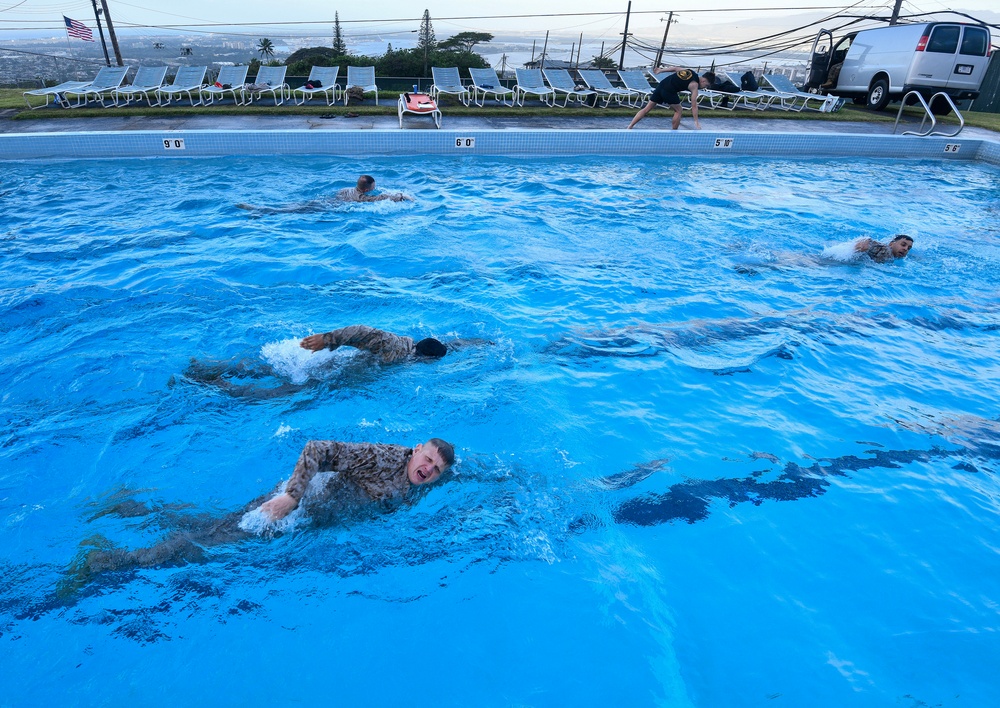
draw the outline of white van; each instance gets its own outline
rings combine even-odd
[[[990,32],[985,26],[971,24],[934,22],[929,23],[898,25],[849,33],[834,44],[832,33],[821,29],[814,43],[807,88],[820,88],[840,96],[854,99],[857,104],[866,103],[871,109],[882,110],[892,100],[899,100],[911,90],[916,90],[929,99],[932,94],[943,91],[957,101],[977,98],[989,62]],[[932,106],[935,113],[947,113],[949,109],[944,101]],[[829,44],[824,46],[824,37],[829,37]],[[824,51],[831,45],[833,51]]]

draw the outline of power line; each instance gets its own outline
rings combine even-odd
[[[131,26],[137,28],[179,29],[197,27],[270,27],[333,24],[334,19],[327,20],[310,20],[267,22],[200,22],[192,24],[166,24],[160,25],[136,24]],[[439,17],[433,19],[437,21],[524,19],[571,17],[615,17],[624,16],[624,12],[609,12],[557,13]],[[829,6],[769,7],[749,7],[709,9],[699,8],[674,10],[675,14],[751,12],[826,10],[843,10],[843,5]],[[340,24],[415,22],[421,22],[421,17],[407,18],[365,19],[340,19]],[[665,11],[655,10],[653,11],[633,11],[631,15],[662,15]],[[62,29],[60,27],[36,29]],[[22,22],[44,22],[26,20]],[[2,22],[16,20],[0,20]]]

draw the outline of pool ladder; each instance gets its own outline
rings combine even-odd
[[[960,123],[958,129],[951,133],[944,132],[935,130],[937,123],[934,115],[927,100],[917,90],[912,90],[903,97],[893,130],[893,134],[895,134],[904,108],[908,105],[910,97],[916,97],[922,106],[925,112],[918,131],[906,131],[901,134],[920,136],[939,135],[947,137],[957,136],[964,128],[964,118],[950,96],[943,92],[934,93],[930,100],[931,104],[939,97],[946,100],[958,118]],[[924,126],[928,117],[932,120],[930,127],[924,132]]]

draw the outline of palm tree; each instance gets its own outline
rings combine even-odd
[[[267,58],[273,57],[274,53],[274,46],[271,40],[267,38],[261,38],[258,43],[257,51],[262,57]]]

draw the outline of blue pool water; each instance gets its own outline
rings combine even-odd
[[[344,705],[982,706],[1000,703],[1000,409],[1000,298],[1000,181],[996,170],[982,165],[829,160],[400,159],[244,158],[239,159],[7,164],[0,185],[0,327],[2,334],[0,461],[0,705],[333,702]],[[69,584],[67,568],[90,547],[148,547],[195,515],[225,515],[287,478],[304,443],[313,438],[415,444],[435,434],[455,443],[460,460],[452,475],[417,503],[389,514],[360,510],[330,528],[294,528],[207,548],[205,562],[108,574]],[[413,336],[477,337],[494,344],[463,349],[438,362],[381,367],[347,351],[311,357],[296,346],[303,335],[358,322]],[[248,213],[234,204],[290,205],[350,186],[361,171],[417,201],[338,206],[306,213]],[[888,265],[845,259],[843,243],[861,235],[883,240],[899,231],[916,237],[911,257]],[[231,358],[268,371],[263,378],[235,377],[224,388],[196,380],[190,365]]]

